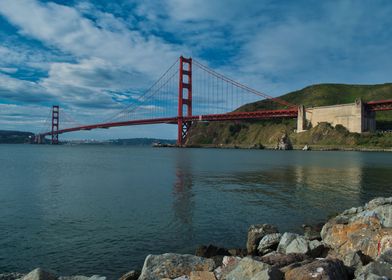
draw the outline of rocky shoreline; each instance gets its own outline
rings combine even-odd
[[[344,151],[367,152],[392,152],[392,148],[362,147],[335,146],[315,145],[304,145],[306,146],[293,145],[291,150],[306,151]],[[214,145],[209,145],[190,145],[185,148],[192,148],[215,149],[233,149],[256,150],[284,150],[282,149],[278,149],[273,145],[267,145],[263,146],[257,145],[234,145],[230,144]]]
[[[131,271],[121,277],[120,280],[167,280],[171,279],[182,280],[304,280],[312,279],[335,280],[381,280],[392,279],[392,198],[375,198],[363,206],[349,209],[329,220],[326,224],[313,227],[304,225],[304,235],[288,232],[280,233],[274,225],[265,224],[253,225],[249,227],[246,249],[233,249],[219,248],[212,245],[202,246],[196,250],[195,255],[170,253],[159,255],[147,255],[141,271]],[[54,273],[38,268],[27,274],[16,273],[0,274],[0,280],[105,280],[107,277],[95,275],[90,277],[82,276],[59,276]]]

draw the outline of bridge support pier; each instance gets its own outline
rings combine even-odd
[[[192,58],[185,58],[181,55],[179,63],[179,86],[178,109],[178,128],[177,145],[181,147],[185,144],[186,138],[189,130],[191,126],[191,122],[185,122],[183,118],[184,114],[183,107],[186,106],[186,116],[192,116]]]
[[[301,106],[298,106],[297,126],[297,132],[302,132],[306,130],[306,113],[304,105],[299,105]]]
[[[52,108],[52,122],[51,139],[51,143],[52,145],[56,145],[58,144],[58,140],[59,120],[59,107],[58,105],[54,105]]]
[[[40,134],[36,134],[34,137],[34,144],[41,144],[43,143],[43,139],[44,137]]]

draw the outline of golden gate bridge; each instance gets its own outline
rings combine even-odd
[[[60,128],[60,109],[59,105],[52,106],[50,128],[46,131],[36,135],[36,142],[41,143],[46,136],[51,136],[51,144],[58,144],[60,134],[78,131],[82,131],[115,127],[155,124],[174,124],[178,126],[177,141],[178,146],[184,146],[189,131],[194,123],[204,121],[243,121],[298,117],[298,105],[290,103],[282,99],[271,96],[251,88],[215,71],[194,59],[181,56],[175,63],[171,65],[157,81],[147,90],[142,94],[134,99],[132,103],[117,113],[99,123],[85,125],[75,124],[68,127]],[[243,111],[237,109],[250,101],[260,100],[260,97],[276,103],[280,109],[272,110],[265,110]],[[392,100],[382,100],[369,102],[365,104],[367,110],[371,111],[392,110]]]

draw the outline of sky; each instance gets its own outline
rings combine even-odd
[[[128,105],[131,95],[141,95],[181,55],[196,58],[215,70],[249,86],[272,96],[276,96],[314,84],[325,83],[373,84],[391,82],[392,68],[392,2],[388,0],[345,0],[337,1],[299,0],[295,1],[241,0],[122,0],[115,1],[95,0],[78,1],[74,0],[41,1],[37,0],[0,0],[0,129],[21,130],[40,132],[45,129],[52,104],[59,104],[75,122],[84,124],[101,121]],[[73,133],[60,138],[103,139],[145,137],[175,138],[177,127],[168,125],[126,127],[107,130]]]

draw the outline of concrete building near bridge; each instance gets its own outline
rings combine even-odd
[[[348,129],[351,132],[362,133],[367,131],[372,132],[376,130],[375,112],[368,110],[363,102],[359,99],[353,103],[336,105],[306,108],[303,105],[299,107],[297,122],[297,132],[302,132],[307,130],[308,128],[317,126],[320,122],[329,122],[332,126],[341,125]]]

